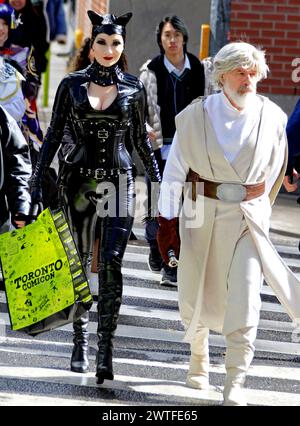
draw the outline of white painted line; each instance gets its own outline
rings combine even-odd
[[[210,402],[218,405],[222,403],[222,387],[215,387],[211,386],[209,390],[205,391],[200,391],[186,387],[184,382],[164,379],[156,379],[132,376],[116,375],[114,381],[105,382],[101,385],[101,389],[129,391],[154,395],[159,395],[162,399],[172,397],[176,402],[176,397],[187,400],[197,400],[199,404]],[[46,381],[48,383],[55,383],[98,388],[93,372],[82,375],[63,370],[47,369],[27,367],[12,367],[0,366],[0,377],[22,379],[33,379],[36,381]],[[300,406],[300,394],[252,389],[245,388],[245,393],[249,404],[255,405],[276,406]],[[57,398],[58,402],[61,399]]]
[[[116,332],[116,336],[121,337],[145,340],[179,343],[183,343],[184,331],[169,330],[147,327],[143,327],[119,324]],[[300,345],[292,342],[268,341],[270,340],[257,339],[255,343],[256,351],[261,351],[273,353],[279,353],[300,356]],[[225,338],[221,335],[210,335],[209,340],[210,345],[225,348]],[[89,332],[96,334],[97,328],[97,323],[92,321],[89,325]],[[67,325],[59,328],[60,331],[72,332],[73,328],[72,324]],[[4,320],[7,325],[9,325],[9,319],[7,314],[1,313],[1,319]],[[10,338],[4,337],[1,338],[5,341]]]
[[[8,393],[0,392],[0,406],[33,406],[31,407],[40,406],[117,406],[125,406],[129,404],[122,403],[124,404],[119,403],[111,402],[107,400],[103,401],[98,400],[96,401],[78,399],[70,398],[66,398],[38,396],[20,394],[12,393]]]
[[[291,254],[300,256],[300,251],[299,253],[298,247],[294,246],[290,246],[277,244],[276,243],[275,247],[278,252],[282,255],[283,254]]]

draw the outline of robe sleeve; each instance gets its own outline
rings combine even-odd
[[[173,140],[164,171],[163,176],[158,204],[159,211],[162,216],[168,219],[171,219],[179,216],[181,206],[182,192],[183,188],[189,168],[188,163],[184,160],[176,132]]]

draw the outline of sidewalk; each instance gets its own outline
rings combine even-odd
[[[43,75],[42,85],[41,89],[39,93],[38,103],[40,124],[44,133],[45,133],[49,124],[51,117],[52,108],[54,101],[55,95],[59,84],[67,72],[67,62],[69,58],[68,53],[70,52],[71,44],[71,37],[69,37],[67,45],[60,45],[56,42],[52,42],[51,45],[50,66],[49,81],[48,106],[44,107],[43,104],[44,77]]]
[[[271,233],[277,234],[289,238],[300,239],[300,205],[298,205],[296,201],[298,196],[293,194],[280,193],[273,207],[273,211],[271,221]],[[42,128],[44,132],[49,124],[51,116],[51,112],[54,99],[57,88],[60,82],[66,73],[66,68],[68,56],[62,56],[70,51],[70,47],[72,40],[69,34],[68,46],[62,46],[54,42],[51,46],[50,77],[49,84],[49,105],[45,109],[42,105],[42,95],[43,91],[41,89],[39,100],[39,114]],[[144,198],[140,191],[140,196]]]

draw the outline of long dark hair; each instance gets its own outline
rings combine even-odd
[[[162,46],[161,37],[164,26],[166,23],[170,23],[176,30],[182,33],[184,41],[184,51],[186,54],[187,48],[187,43],[189,38],[188,31],[188,30],[185,24],[178,16],[174,15],[172,16],[167,16],[163,18],[163,19],[158,25],[156,29],[156,39],[158,44],[160,48],[161,53],[164,53],[164,50]]]
[[[118,62],[118,65],[120,69],[124,72],[127,72],[128,70],[128,63],[126,54],[123,51],[122,54]]]
[[[84,69],[89,66],[91,62],[89,56],[90,51],[91,47],[90,45],[91,39],[88,37],[84,39],[83,43],[79,49],[75,52],[74,56],[70,58],[68,65],[68,70],[69,72],[78,71]]]

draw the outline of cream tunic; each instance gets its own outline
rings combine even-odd
[[[227,159],[217,138],[216,133],[201,100],[196,101],[190,105],[176,117],[177,131],[165,169],[159,204],[159,209],[162,215],[170,218],[176,215],[181,192],[189,167],[205,179],[218,182],[241,183],[256,183],[265,180],[267,189],[263,196],[247,202],[234,203],[211,199],[201,195],[201,184],[196,203],[191,202],[190,188],[185,188],[183,211],[180,220],[181,251],[178,273],[179,309],[186,331],[185,340],[191,341],[198,327],[204,326],[226,335],[240,328],[257,325],[259,320],[260,299],[259,295],[262,275],[275,292],[278,298],[293,320],[300,319],[300,283],[280,258],[268,237],[271,212],[271,206],[281,185],[285,169],[286,153],[286,138],[285,134],[286,116],[280,108],[266,98],[257,95],[262,104],[261,111],[246,142],[242,144],[231,163]],[[191,221],[189,214],[194,209],[203,213],[202,221]],[[214,109],[216,116],[221,110]],[[172,184],[171,189],[165,184]]]

